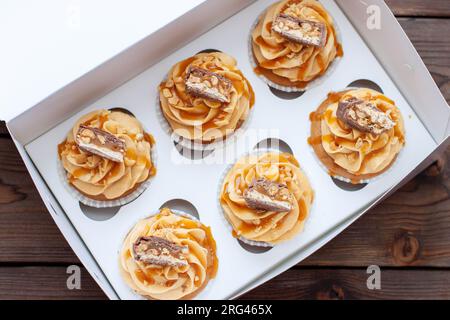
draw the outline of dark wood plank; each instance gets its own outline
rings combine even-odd
[[[9,137],[9,133],[6,127],[6,126],[5,122],[0,120],[0,137]]]
[[[344,269],[326,268],[322,269],[294,268],[280,275],[269,282],[241,297],[243,299],[436,299],[450,299],[450,272],[446,270],[381,270],[381,290],[368,290],[366,286],[367,274],[365,269]],[[106,297],[84,268],[82,270],[81,290],[68,290],[66,285],[67,277],[65,266],[51,267],[0,267],[0,299],[106,299]]]
[[[448,0],[385,0],[385,1],[397,17],[398,16],[407,16],[424,17],[428,16],[435,17],[450,17],[450,5]]]
[[[368,276],[365,269],[296,269],[291,269],[252,291],[242,296],[243,299],[422,299],[450,299],[450,272],[446,270],[381,270],[381,290],[368,290],[366,284]]]
[[[78,263],[78,260],[48,213],[13,143],[11,139],[0,138],[0,263],[34,262],[69,263]]]
[[[68,275],[66,266],[58,266],[54,267],[44,266],[33,266],[31,267],[0,267],[0,299],[70,299],[106,299],[106,296],[84,268],[81,268],[81,290],[68,290],[66,283]]]

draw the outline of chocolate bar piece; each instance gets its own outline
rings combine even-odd
[[[204,69],[198,67],[190,66],[187,72],[185,82],[187,92],[192,95],[209,99],[215,101],[226,103],[230,102],[231,91],[232,87],[232,82],[228,79],[221,75],[211,71]]]
[[[255,180],[250,184],[249,188],[244,191],[244,198],[248,207],[253,209],[265,211],[286,212],[290,211],[292,208],[292,196],[286,185],[273,182],[263,178],[261,179]]]
[[[123,162],[124,154],[126,145],[124,141],[118,138],[112,134],[98,128],[91,127],[84,125],[80,125],[75,140],[79,147],[83,150],[100,156],[116,162]]]
[[[150,265],[167,266],[177,267],[182,266],[186,266],[188,263],[184,255],[188,252],[188,246],[181,246],[163,238],[154,236],[150,236],[148,237],[141,237],[133,244],[134,255],[135,259]]]
[[[379,135],[393,128],[396,123],[390,119],[388,115],[375,106],[373,103],[352,97],[343,101],[339,102],[337,112],[336,114],[338,119],[339,119],[352,128],[375,135]]]
[[[279,14],[272,23],[272,30],[289,40],[298,43],[318,47],[323,47],[326,42],[326,27],[324,23],[302,19],[297,18],[286,14]]]

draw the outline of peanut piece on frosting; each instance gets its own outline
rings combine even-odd
[[[140,237],[133,245],[134,256],[135,260],[143,262],[150,265],[179,267],[189,265],[184,255],[188,250],[187,246],[181,246],[163,238],[154,236],[150,236],[148,237]]]
[[[190,66],[186,74],[185,83],[187,92],[192,95],[224,103],[229,103],[231,94],[232,84],[230,80],[219,74],[205,69],[193,66]]]
[[[395,122],[390,119],[388,115],[378,108],[373,103],[359,99],[355,97],[351,97],[339,102],[336,117],[352,128],[375,135],[379,135],[391,129],[395,126]]]
[[[125,142],[110,133],[105,131],[98,128],[91,127],[84,125],[80,125],[78,129],[77,134],[75,138],[76,143],[78,144],[79,148],[87,152],[98,155],[109,160],[117,162],[123,162],[123,160],[125,149]]]
[[[265,211],[284,212],[289,212],[292,208],[292,197],[289,190],[286,185],[273,182],[264,178],[253,181],[245,191],[244,196],[247,206],[253,209]]]
[[[293,16],[285,14],[278,14],[272,25],[272,30],[288,40],[298,43],[318,47],[324,47],[326,40],[326,28],[324,23],[297,18]]]

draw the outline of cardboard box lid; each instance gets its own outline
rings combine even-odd
[[[154,1],[137,1],[133,2],[100,0],[95,1],[83,0],[71,0],[59,1],[45,0],[37,2],[16,1],[3,3],[0,10],[2,49],[0,64],[1,73],[0,78],[0,102],[0,119],[7,121],[22,113],[84,74],[118,54],[123,50],[156,31],[207,0],[167,0],[159,2],[156,9]]]

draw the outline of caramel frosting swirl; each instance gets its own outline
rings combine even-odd
[[[203,143],[210,143],[217,139],[224,139],[237,130],[248,117],[254,102],[254,94],[250,84],[236,65],[235,59],[225,53],[215,52],[211,53],[201,53],[175,64],[169,72],[167,80],[161,83],[159,87],[160,99],[160,106],[164,116],[176,134],[190,140]],[[192,95],[187,93],[185,83],[186,72],[190,66],[197,67],[216,73],[230,80],[232,84],[230,102],[224,103]]]
[[[228,220],[231,224],[236,236],[255,241],[265,242],[274,245],[291,239],[303,229],[305,221],[308,216],[314,197],[314,193],[307,178],[300,168],[299,164],[293,155],[286,153],[269,152],[259,155],[249,155],[240,159],[227,174],[223,183],[220,196],[220,203]],[[277,212],[256,210],[249,207],[244,198],[244,193],[255,179],[266,179],[286,186],[293,197],[292,210],[285,212]]]
[[[152,136],[144,132],[142,127],[137,119],[127,114],[118,111],[98,110],[81,117],[75,124],[67,136],[66,140],[58,146],[58,151],[61,162],[66,171],[69,183],[89,198],[100,200],[111,200],[119,198],[128,194],[135,190],[137,186],[156,174],[156,169],[151,158],[151,150],[154,140]],[[80,125],[98,128],[111,134],[124,141],[126,147],[123,162],[115,162],[95,154],[80,149],[75,140]]]
[[[210,279],[214,278],[217,270],[218,262],[216,255],[216,244],[210,229],[199,222],[174,214],[168,208],[163,208],[159,214],[140,221],[135,225],[125,239],[120,255],[120,270],[125,281],[132,289],[142,296],[153,299],[164,300],[186,299],[191,298],[200,292],[207,284]],[[165,266],[149,264],[138,260],[134,256],[133,246],[139,238],[150,236],[159,237],[186,248],[188,252],[184,253],[187,264],[182,266]]]
[[[384,171],[393,162],[405,143],[405,134],[402,115],[394,102],[379,92],[370,89],[362,88],[345,92],[328,101],[325,107],[321,122],[321,144],[327,155],[333,159],[335,164],[356,176],[378,174]],[[395,124],[391,129],[378,135],[361,131],[349,126],[337,118],[337,110],[339,102],[349,100],[347,99],[354,98],[369,102],[387,115]]]
[[[252,44],[253,54],[258,66],[256,70],[263,74],[270,80],[281,85],[298,87],[303,88],[311,81],[325,73],[332,61],[337,57],[342,55],[342,49],[336,37],[336,33],[333,21],[331,17],[322,5],[317,0],[284,0],[273,4],[267,10],[260,19],[252,32]],[[327,29],[326,41],[324,47],[317,47],[293,42],[278,34],[272,30],[272,24],[278,14],[285,14],[296,18],[323,23]]]

